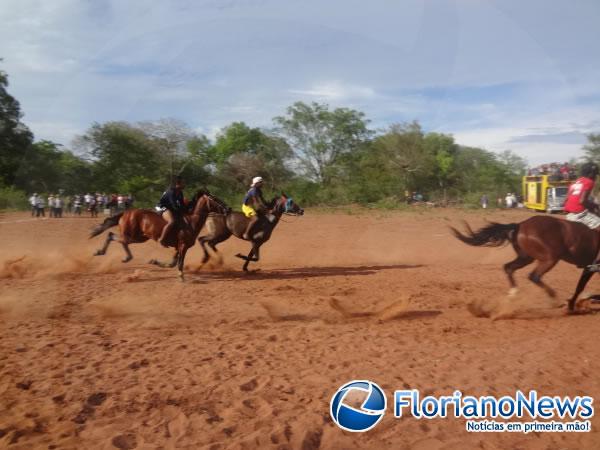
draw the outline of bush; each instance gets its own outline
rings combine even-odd
[[[15,210],[24,210],[28,209],[29,205],[28,201],[27,196],[23,191],[18,190],[13,187],[0,187],[0,210],[10,209]]]

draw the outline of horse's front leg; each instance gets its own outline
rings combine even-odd
[[[252,248],[247,256],[247,257],[242,258],[246,260],[243,266],[243,271],[247,272],[248,270],[248,266],[251,261],[255,262],[259,260],[259,249],[260,245],[254,243]]]
[[[115,235],[113,232],[109,232],[107,235],[105,242],[102,248],[98,250],[94,253],[94,257],[95,256],[105,255],[108,248],[111,242],[111,241],[115,240]]]
[[[187,246],[181,246],[179,251],[178,268],[178,274],[180,281],[184,282],[184,262],[185,258],[188,248]]]
[[[161,260],[153,259],[149,260],[149,264],[153,264],[164,268],[172,268],[176,266],[178,262],[179,258],[179,252],[180,251],[176,250],[170,263],[166,263],[159,261]]]

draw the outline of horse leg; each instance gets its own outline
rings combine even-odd
[[[123,263],[126,263],[133,259],[133,256],[130,250],[129,249],[129,243],[125,240],[120,240],[121,243],[125,252],[126,252],[126,257],[123,259],[122,260]]]
[[[95,256],[105,255],[106,252],[108,247],[109,246],[111,241],[115,240],[115,235],[113,232],[109,232],[107,235],[105,242],[102,248],[98,250],[94,253],[94,257]]]
[[[253,244],[253,246],[246,258],[245,256],[241,258],[246,260],[243,266],[243,271],[246,272],[248,271],[248,266],[250,261],[256,261],[253,257],[255,253],[257,250],[256,244]],[[239,254],[236,256],[240,256]]]
[[[184,262],[188,247],[181,246],[179,251],[178,268],[178,273],[180,281],[183,282],[184,280],[184,274],[183,270],[184,268]]]
[[[509,291],[509,295],[516,295],[517,291],[516,283],[514,279],[513,274],[516,270],[520,269],[533,262],[533,258],[523,254],[518,254],[517,258],[510,262],[504,265],[504,270],[508,276],[509,282],[511,287]]]
[[[555,298],[556,294],[554,290],[544,283],[541,279],[542,276],[556,265],[559,259],[549,259],[551,260],[540,261],[535,269],[530,273],[529,278],[532,282],[539,286],[543,288],[550,297]]]
[[[177,264],[179,256],[179,252],[176,250],[170,263],[165,263],[155,259],[151,259],[148,264],[152,264],[165,268],[173,268]]]
[[[583,269],[583,270],[577,285],[575,292],[571,298],[568,303],[568,309],[569,313],[573,313],[575,310],[575,306],[577,298],[583,290],[594,273],[594,272],[590,270],[589,271],[587,267]]]
[[[200,237],[198,240],[203,250],[204,254],[201,264],[204,265],[210,259],[210,255],[207,250],[206,248],[207,238],[205,237]]]

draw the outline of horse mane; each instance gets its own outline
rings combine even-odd
[[[192,212],[195,207],[197,202],[202,196],[206,196],[210,199],[216,203],[223,209],[225,214],[232,210],[224,201],[212,194],[206,189],[203,188],[198,190],[193,197],[189,204],[188,210]]]

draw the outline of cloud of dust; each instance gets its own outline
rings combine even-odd
[[[481,318],[489,318],[493,320],[524,319],[536,319],[557,317],[564,316],[566,312],[565,303],[551,298],[542,291],[536,292],[527,290],[521,291],[514,295],[507,295],[485,298],[479,298],[467,305],[467,309],[473,316]]]
[[[117,271],[119,263],[113,259],[109,258],[97,258],[93,256],[85,255],[85,256],[74,250],[62,252],[41,253],[33,255],[29,254],[22,255],[0,261],[0,279],[9,279],[40,278],[65,275],[76,273],[113,273]]]

